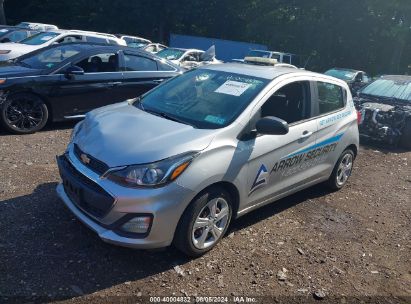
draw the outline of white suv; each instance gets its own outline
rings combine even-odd
[[[126,45],[125,41],[113,35],[109,34],[93,32],[74,30],[56,30],[52,31],[43,32],[25,39],[17,43],[5,43],[0,46],[0,61],[4,61],[14,59],[28,53],[48,46],[54,44],[74,42],[86,42],[121,45]]]

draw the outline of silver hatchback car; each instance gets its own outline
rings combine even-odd
[[[342,188],[349,178],[359,146],[357,115],[347,83],[331,77],[289,67],[261,66],[250,64],[223,64],[202,67],[173,78],[135,100],[105,107],[92,111],[74,128],[71,140],[64,155],[57,157],[62,183],[57,186],[58,195],[79,220],[96,232],[103,241],[132,248],[154,248],[174,245],[188,255],[199,256],[210,250],[221,240],[232,220],[262,206],[323,181],[334,190]]]

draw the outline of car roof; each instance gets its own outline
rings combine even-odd
[[[114,39],[121,39],[112,34],[95,32],[89,31],[76,30],[62,29],[57,29],[55,30],[51,30],[43,31],[41,32],[48,33],[68,34],[86,35],[89,36],[104,37]]]
[[[328,76],[292,67],[284,66],[272,66],[260,65],[244,63],[223,63],[225,64],[207,65],[200,68],[221,71],[245,75],[272,80],[282,75],[292,73],[297,73],[305,75],[315,75],[330,78]]]

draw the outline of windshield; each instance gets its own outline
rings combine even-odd
[[[252,57],[269,58],[275,59],[278,61],[280,61],[281,57],[281,55],[277,53],[273,53],[268,51],[264,51],[254,50],[252,52],[251,50],[247,56]]]
[[[327,71],[323,74],[330,76],[346,81],[353,80],[354,77],[356,73],[354,71],[341,69],[332,69]]]
[[[252,52],[251,50],[247,56],[252,57],[253,57],[270,58],[271,54],[271,52],[265,51],[252,50]]]
[[[33,55],[29,55],[25,56],[20,60],[17,63],[24,66],[35,69],[51,69],[65,60],[74,56],[81,52],[81,46],[75,45],[62,45],[57,47],[34,53]]]
[[[0,34],[0,42],[18,42],[34,34],[36,32],[31,32],[31,33],[26,30],[14,30],[16,31],[11,31],[3,35]]]
[[[20,43],[28,45],[40,45],[45,43],[59,35],[61,35],[59,33],[51,32],[43,32],[38,34],[27,38],[21,41]]]
[[[362,90],[361,90],[360,94],[364,94],[378,97],[393,98],[407,101],[411,103],[411,79],[379,79],[373,82]]]
[[[168,60],[177,60],[181,58],[185,52],[185,50],[173,49],[168,48],[161,51],[156,54],[158,56],[164,58]]]
[[[131,47],[138,48],[142,47],[148,44],[149,44],[149,42],[145,40],[136,38],[128,37],[123,37],[123,40],[126,42],[127,46]]]
[[[145,111],[188,124],[196,128],[207,129],[217,129],[227,126],[235,120],[257,95],[269,82],[269,80],[239,74],[203,69],[197,69],[185,73],[168,81],[145,95],[135,105]]]

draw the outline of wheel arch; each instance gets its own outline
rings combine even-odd
[[[54,121],[53,120],[53,108],[51,102],[44,96],[36,92],[31,89],[24,89],[20,90],[11,90],[7,91],[7,95],[10,96],[16,95],[19,94],[28,94],[33,95],[39,98],[46,104],[48,111],[48,122]]]
[[[348,149],[351,149],[354,153],[354,158],[356,158],[358,154],[358,147],[354,144],[352,144],[348,146],[344,149],[344,151]]]

